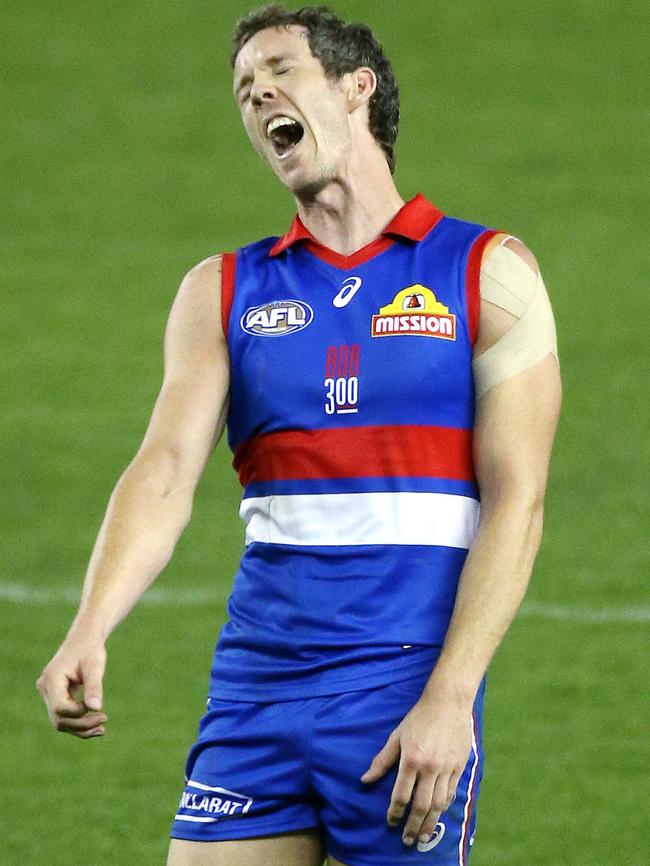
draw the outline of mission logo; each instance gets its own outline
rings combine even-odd
[[[311,322],[314,316],[312,308],[304,302],[293,300],[281,300],[250,308],[246,310],[240,321],[242,329],[249,334],[265,336],[283,336],[306,328]]]
[[[454,341],[456,337],[456,316],[450,312],[448,307],[438,301],[433,291],[420,284],[415,284],[400,291],[391,303],[381,308],[372,318],[372,337],[379,337],[405,335],[415,335],[433,337]]]

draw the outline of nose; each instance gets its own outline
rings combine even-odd
[[[251,90],[251,102],[257,109],[265,103],[271,102],[277,98],[277,89],[267,82],[269,81],[257,80],[253,83]]]

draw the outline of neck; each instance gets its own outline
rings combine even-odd
[[[334,251],[347,256],[362,248],[377,238],[405,203],[397,190],[385,159],[378,161],[370,159],[360,171],[347,170],[316,193],[303,197],[296,195],[299,216],[305,226],[319,243]]]

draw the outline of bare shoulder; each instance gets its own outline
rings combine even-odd
[[[184,278],[183,283],[188,282],[194,285],[213,283],[215,279],[220,281],[221,277],[222,261],[223,257],[222,254],[215,254],[201,261],[190,269]]]
[[[213,255],[203,260],[190,269],[181,282],[174,305],[188,305],[192,307],[207,305],[213,310],[215,306],[220,314],[221,299],[222,255]]]
[[[221,282],[221,258],[214,255],[192,268],[182,280],[169,314],[164,340],[164,375],[160,392],[142,448],[161,448],[165,455],[171,454],[176,468],[194,485],[224,427],[228,403],[229,371],[228,350],[221,323],[220,306]]]
[[[167,353],[176,349],[213,351],[225,340],[221,323],[221,287],[222,255],[214,255],[200,262],[188,271],[181,283],[171,309],[166,329],[165,346]]]

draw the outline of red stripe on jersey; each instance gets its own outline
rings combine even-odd
[[[472,346],[475,344],[478,332],[480,305],[480,274],[483,255],[486,245],[498,232],[494,230],[487,230],[475,240],[470,251],[466,271],[466,293],[469,331]]]
[[[321,479],[363,477],[427,477],[474,481],[471,430],[432,426],[397,425],[308,430],[288,430],[269,433],[244,442],[235,449],[233,464],[243,486],[255,482],[295,479]]]
[[[221,296],[221,316],[223,332],[227,339],[228,333],[229,320],[233,302],[235,286],[236,260],[236,253],[222,253]]]

